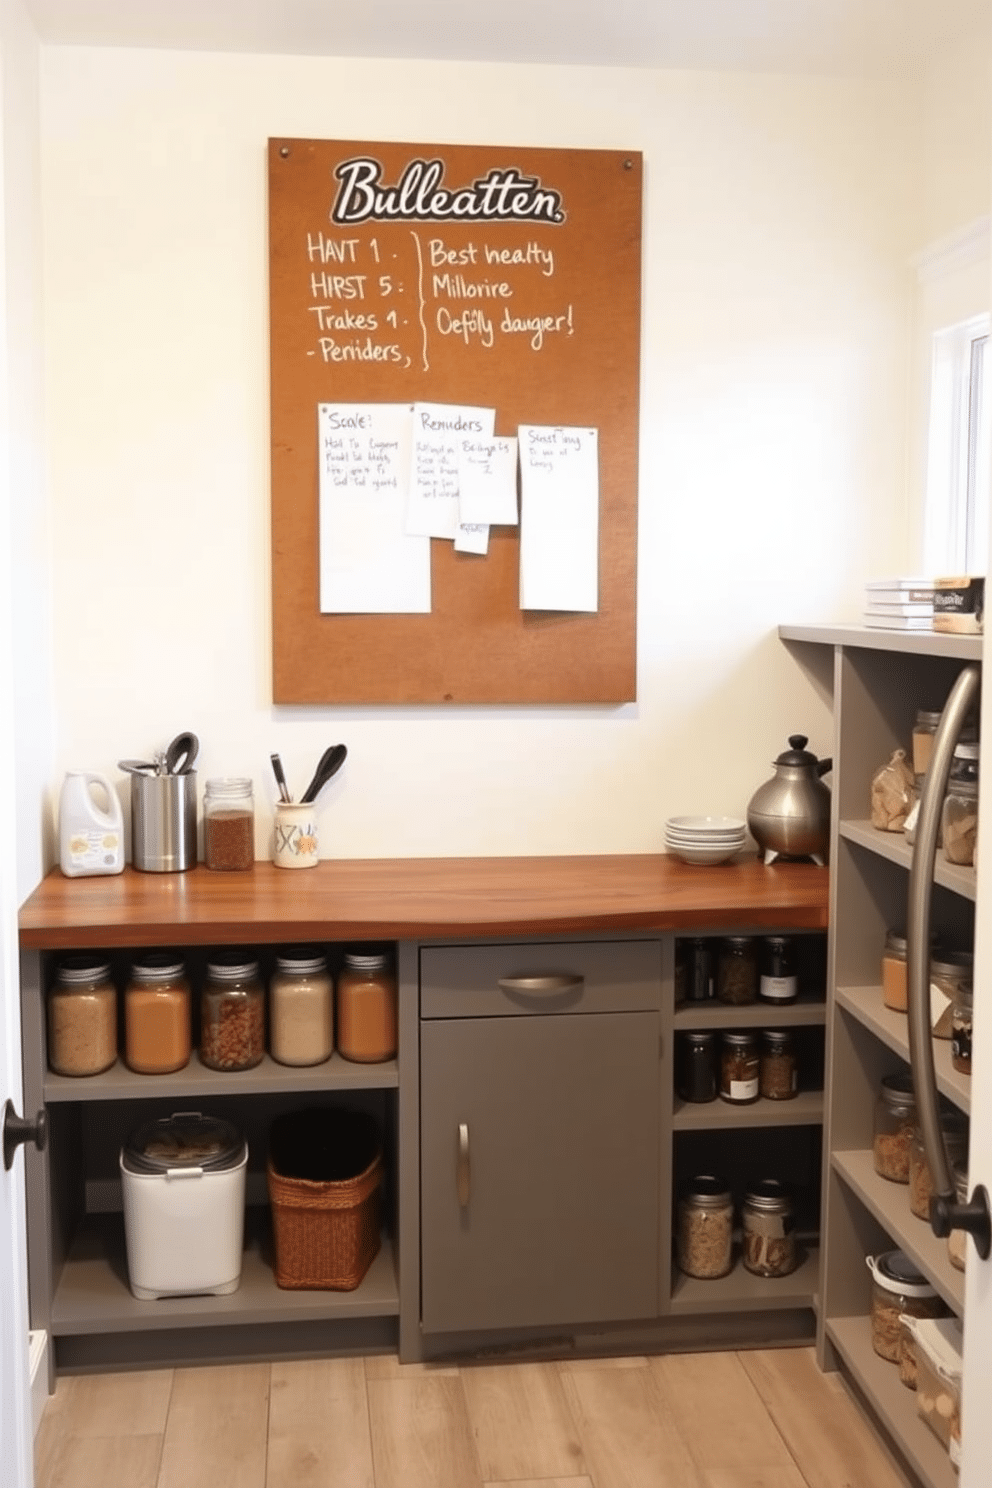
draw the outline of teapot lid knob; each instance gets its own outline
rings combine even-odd
[[[804,751],[808,741],[808,736],[796,734],[790,736],[788,741],[792,749],[798,751]]]
[[[807,736],[799,734],[789,736],[790,749],[779,755],[775,761],[776,765],[799,767],[815,767],[819,763],[815,754],[807,751],[806,747],[808,740]]]

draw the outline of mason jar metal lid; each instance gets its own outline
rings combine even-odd
[[[258,961],[254,959],[243,949],[232,948],[231,950],[217,952],[210,959],[207,966],[207,972],[211,979],[221,981],[252,980],[257,977],[259,968]]]
[[[764,1029],[762,1032],[762,1037],[765,1042],[772,1045],[780,1046],[785,1045],[791,1042],[792,1036],[788,1030],[782,1029]]]
[[[299,974],[319,972],[326,969],[326,957],[320,954],[314,954],[312,947],[300,946],[287,948],[277,955],[276,963],[279,970]]]
[[[734,950],[742,950],[750,948],[754,943],[754,937],[748,936],[729,936],[724,938],[724,947]]]
[[[129,1172],[158,1174],[174,1170],[200,1169],[213,1172],[238,1167],[246,1154],[246,1143],[233,1123],[196,1112],[181,1112],[143,1124],[133,1132],[122,1149],[121,1163]]]
[[[963,973],[971,973],[974,962],[973,953],[965,951],[941,951],[932,955],[930,962],[930,973],[959,979]]]
[[[685,1038],[687,1043],[708,1047],[715,1042],[716,1035],[715,1031],[703,1030],[692,1030],[685,1033]]]
[[[891,1107],[900,1108],[915,1105],[915,1093],[912,1078],[904,1074],[897,1074],[883,1077],[880,1084],[880,1092],[884,1102]]]
[[[724,1207],[731,1202],[730,1187],[725,1179],[715,1175],[701,1175],[691,1178],[686,1186],[685,1200],[705,1208],[717,1208]]]
[[[388,957],[382,953],[349,953],[345,954],[344,960],[347,967],[354,970],[378,970],[384,968],[387,964]]]
[[[920,1298],[936,1297],[936,1290],[901,1250],[893,1250],[874,1257],[866,1257],[867,1264],[879,1286],[884,1290],[909,1297]]]
[[[57,974],[59,982],[69,985],[94,981],[105,981],[109,979],[110,971],[109,963],[84,954],[66,956],[58,965]]]
[[[791,1193],[785,1184],[776,1179],[769,1178],[757,1181],[748,1188],[744,1196],[744,1202],[751,1208],[760,1212],[779,1213],[792,1208]]]
[[[182,975],[184,971],[184,964],[181,958],[177,958],[176,953],[170,950],[150,951],[141,955],[140,959],[135,961],[132,966],[132,974],[136,979],[150,981],[166,980]]]
[[[722,1039],[725,1044],[738,1048],[747,1047],[755,1043],[755,1035],[750,1032],[723,1031],[722,1035]]]
[[[916,720],[916,725],[923,725],[936,728],[940,721],[942,715],[940,711],[926,710],[921,709],[917,711]]]
[[[976,741],[959,741],[954,748],[953,754],[956,758],[968,760],[978,760],[980,755],[980,744]]]

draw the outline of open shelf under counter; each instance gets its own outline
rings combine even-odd
[[[252,1069],[240,1071],[217,1071],[205,1067],[195,1052],[186,1068],[167,1075],[135,1074],[120,1060],[108,1070],[96,1076],[66,1077],[47,1071],[44,1080],[45,1103],[135,1099],[170,1098],[195,1099],[201,1096],[232,1096],[392,1088],[398,1086],[398,1067],[396,1059],[374,1064],[349,1062],[336,1054],[320,1065],[290,1066],[280,1064],[267,1055]]]
[[[826,1019],[826,1002],[824,998],[804,994],[796,1002],[780,1004],[765,1001],[736,1006],[713,1000],[678,1003],[674,1013],[674,1026],[677,1031],[695,1029],[754,1028],[789,1026],[822,1026]]]
[[[823,1090],[800,1091],[794,1098],[786,1100],[761,1099],[750,1104],[729,1102],[719,1098],[708,1102],[687,1102],[675,1099],[672,1124],[675,1131],[698,1130],[749,1129],[759,1127],[781,1127],[818,1125],[823,1123]]]
[[[673,1270],[673,1285],[669,1308],[672,1314],[724,1313],[761,1310],[808,1308],[815,1311],[818,1290],[820,1254],[818,1246],[801,1244],[797,1247],[799,1257],[796,1269],[787,1276],[772,1278],[758,1277],[747,1271],[739,1259],[730,1273],[722,1278],[701,1280]]]
[[[946,1304],[959,1316],[964,1312],[964,1273],[952,1266],[948,1258],[947,1241],[934,1236],[928,1223],[914,1215],[909,1208],[909,1185],[895,1183],[882,1177],[875,1171],[872,1151],[853,1150],[835,1152],[831,1159],[834,1170],[870,1211],[891,1237],[895,1246],[904,1251],[917,1268],[929,1278]]]
[[[826,1334],[839,1355],[854,1385],[870,1402],[873,1410],[898,1448],[909,1460],[927,1488],[956,1488],[959,1478],[945,1449],[917,1414],[916,1393],[901,1383],[897,1366],[877,1355],[872,1348],[870,1324],[868,1317],[827,1319]]]
[[[60,1276],[53,1300],[51,1329],[58,1336],[250,1324],[395,1316],[399,1310],[394,1243],[388,1235],[360,1286],[351,1291],[298,1291],[278,1288],[272,1266],[268,1210],[249,1208],[246,1220],[246,1239],[239,1290],[225,1296],[198,1295],[149,1301],[135,1299],[128,1285],[123,1219],[119,1213],[88,1215],[77,1231]]]
[[[836,994],[837,1005],[845,1009],[908,1064],[909,1060],[908,1025],[906,1014],[885,1007],[881,986],[839,987]],[[933,1044],[935,1073],[939,1091],[963,1111],[970,1114],[972,1077],[953,1068],[950,1040],[934,1039]]]
[[[799,641],[889,652],[903,652],[916,656],[927,655],[969,661],[982,661],[983,637],[979,635],[968,635],[928,631],[903,631],[855,624],[793,624],[779,625],[778,634],[783,641]]]
[[[911,866],[913,849],[901,832],[887,832],[875,828],[869,820],[848,820],[839,823],[840,836],[908,870]],[[948,863],[938,848],[934,863],[934,882],[973,902],[976,897],[977,876],[974,867]]]

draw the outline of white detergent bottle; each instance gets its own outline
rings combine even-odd
[[[68,771],[60,793],[59,811],[60,866],[63,873],[68,876],[104,875],[121,873],[125,865],[123,819],[120,801],[109,779],[98,772]],[[93,793],[93,786],[100,787],[106,798],[106,806],[99,805]]]

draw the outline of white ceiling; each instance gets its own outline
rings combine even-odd
[[[935,47],[981,28],[988,34],[992,0],[23,0],[43,42],[61,44],[395,58],[851,74],[878,77],[915,77]]]

